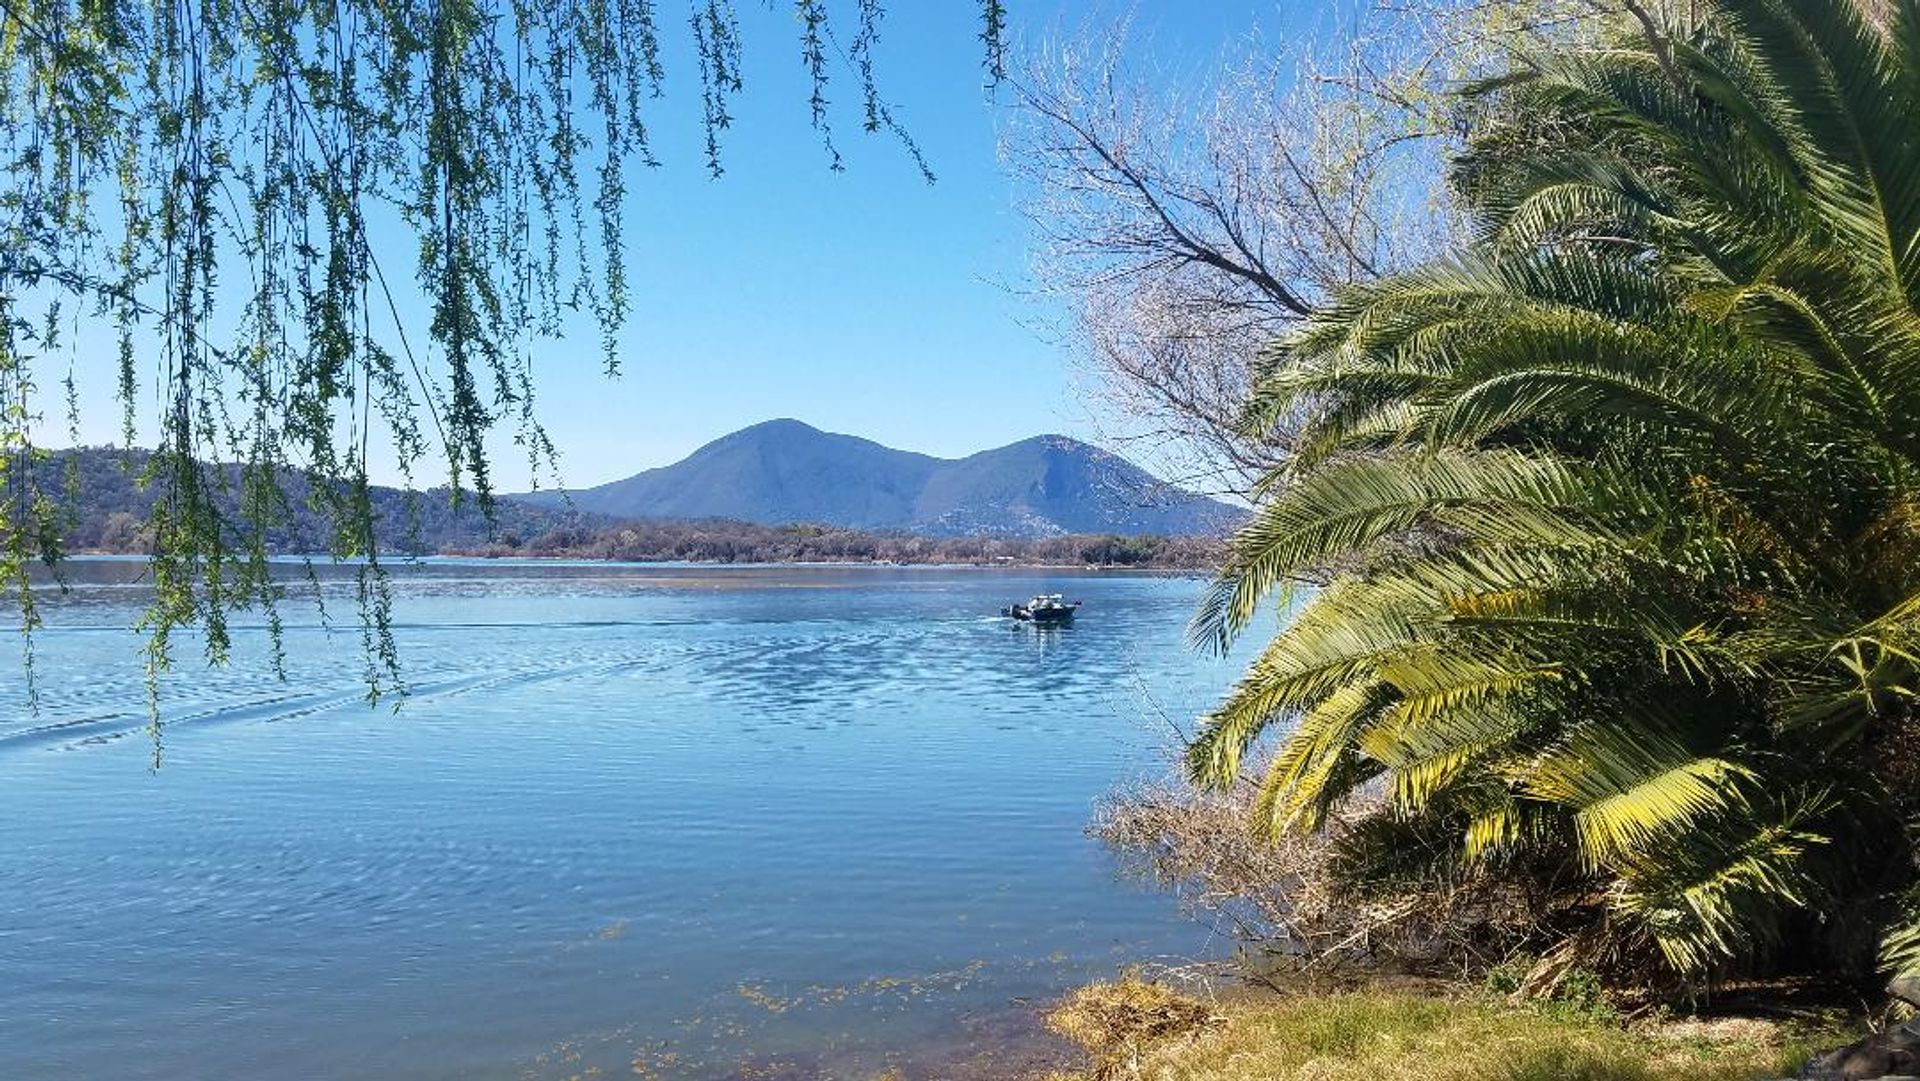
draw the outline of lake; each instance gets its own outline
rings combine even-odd
[[[431,562],[395,569],[397,634],[411,694],[399,712],[365,705],[358,623],[347,583],[327,574],[324,603],[286,606],[287,682],[270,675],[260,633],[240,633],[233,665],[209,671],[188,637],[164,686],[157,770],[133,625],[146,599],[137,562],[76,561],[69,594],[44,596],[48,626],[36,635],[40,709],[28,713],[19,665],[7,657],[0,697],[0,1078],[873,1077],[893,1065],[910,1077],[956,1075],[1033,1049],[1035,1002],[1130,963],[1224,952],[1164,894],[1129,881],[1083,829],[1095,800],[1117,781],[1166,771],[1173,722],[1188,725],[1233,679],[1237,665],[1186,650],[1182,630],[1204,583],[1181,577],[1018,570],[791,567],[760,568]],[[1076,626],[1051,632],[993,617],[1000,606],[1045,589],[1086,602]]]

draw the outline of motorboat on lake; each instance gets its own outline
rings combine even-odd
[[[1001,614],[1017,620],[1036,623],[1057,624],[1070,622],[1082,602],[1064,602],[1060,594],[1041,594],[1024,603],[1017,603],[1002,609]]]

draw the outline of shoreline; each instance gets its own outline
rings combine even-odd
[[[1802,1076],[1804,1068],[1824,1069],[1828,1050],[1849,1045],[1872,1027],[1856,1006],[1834,1003],[1828,1010],[1762,1010],[1752,1003],[1687,1015],[1619,1013],[1603,995],[1526,998],[1456,978],[1396,979],[1378,973],[1348,986],[1308,986],[1280,991],[1241,983],[1197,994],[1133,976],[1078,987],[1045,1013],[1048,1028],[1080,1045],[1083,1066],[1028,1077],[1026,1081],[1109,1081],[1172,1077],[1193,1081],[1469,1081],[1766,1081]]]
[[[1137,565],[1034,561],[976,562],[840,560],[627,560],[571,555],[490,555],[464,551],[443,551],[430,554],[382,553],[379,563],[388,567],[420,566],[585,567],[649,568],[836,569],[979,571],[1038,571],[1180,577],[1207,577],[1212,571],[1204,564]],[[276,553],[268,556],[268,564],[287,566],[360,566],[368,562],[365,557],[338,558],[325,553]],[[151,554],[100,550],[77,550],[63,555],[62,563],[113,563],[136,564],[152,562]]]

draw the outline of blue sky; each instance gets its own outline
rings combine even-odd
[[[790,9],[742,3],[747,85],[724,149],[725,177],[709,180],[702,160],[698,88],[686,33],[672,35],[667,91],[650,125],[665,168],[633,171],[625,213],[634,306],[620,342],[625,374],[611,381],[602,376],[595,329],[582,323],[565,340],[534,345],[541,415],[562,453],[562,476],[569,486],[592,485],[676,460],[710,439],[759,420],[783,415],[912,450],[953,457],[1049,430],[1093,437],[1101,427],[1075,386],[1066,355],[1033,328],[1055,315],[1020,293],[1029,241],[1016,190],[998,160],[997,131],[1007,108],[984,90],[975,0],[890,0],[876,57],[882,89],[939,178],[930,187],[892,139],[859,131],[858,86],[842,69],[829,89],[846,171],[833,174],[808,121],[808,89]],[[1140,58],[1168,79],[1202,73],[1231,40],[1256,28],[1280,39],[1326,10],[1325,4],[1264,0],[1116,3],[1009,0],[1015,47],[1133,15]],[[496,483],[509,490],[528,486],[527,466],[504,437],[496,457]],[[90,443],[114,439],[119,413],[89,401],[81,434]],[[397,235],[383,261],[411,268],[411,240]],[[851,25],[853,4],[836,1],[829,9]],[[423,462],[419,479],[432,484],[438,469]]]
[[[786,12],[754,11],[747,26],[748,90],[727,141],[724,178],[711,182],[700,167],[694,111],[682,95],[662,147],[670,162],[637,185],[630,204],[635,311],[624,336],[625,375],[611,385],[577,362],[544,377],[544,414],[564,453],[563,476],[570,486],[597,483],[678,459],[709,439],[758,420],[784,415],[926,454],[957,456],[1050,430],[1091,438],[1100,426],[1073,385],[1066,355],[1035,329],[1052,315],[1019,289],[1028,261],[1028,228],[998,157],[997,134],[1005,106],[984,93],[974,0],[896,0],[889,4],[878,60],[881,86],[939,178],[929,187],[891,138],[858,132],[855,87],[843,75],[835,95],[846,171],[832,174],[807,122],[806,91]],[[1171,76],[1204,70],[1233,37],[1320,9],[1318,5],[1231,2],[1067,4],[1052,0],[1013,0],[1016,43],[1076,32],[1134,11],[1142,51]]]

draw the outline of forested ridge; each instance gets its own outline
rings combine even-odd
[[[491,521],[470,498],[456,506],[445,488],[410,493],[398,488],[371,486],[368,493],[392,554],[595,559],[637,561],[782,562],[1008,563],[1026,565],[1095,565],[1198,568],[1219,557],[1218,543],[1204,538],[1078,534],[1029,539],[994,536],[926,537],[904,532],[867,531],[808,523],[773,526],[727,519],[628,520],[571,509],[542,507],[508,498],[497,501]],[[140,481],[152,458],[143,450],[84,448],[50,454],[38,464],[44,485],[69,491],[69,510],[62,522],[62,540],[69,553],[148,554],[154,542],[149,520],[156,491]],[[266,537],[268,550],[280,554],[307,554],[327,551],[326,518],[307,505],[314,484],[310,476],[290,469],[282,479],[287,498]],[[229,500],[236,498],[239,474],[234,467],[207,467],[210,487]]]

